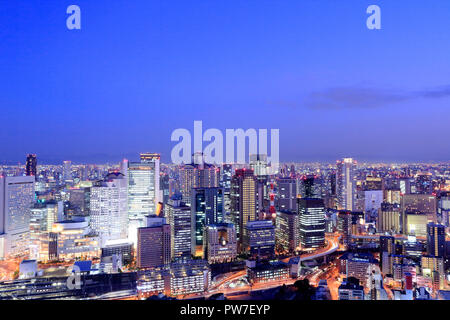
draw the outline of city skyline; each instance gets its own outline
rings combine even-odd
[[[161,153],[162,162],[170,163],[171,132],[178,128],[192,128],[193,120],[202,120],[207,128],[217,128],[224,132],[226,128],[280,128],[280,162],[334,161],[339,158],[350,157],[363,161],[415,162],[448,161],[450,152],[446,141],[450,91],[447,76],[450,71],[447,54],[450,48],[448,30],[450,2],[439,1],[433,6],[405,1],[376,1],[382,11],[382,30],[369,30],[366,26],[368,0],[352,4],[329,1],[286,1],[279,3],[264,1],[231,4],[219,1],[190,4],[175,0],[169,4],[158,1],[135,1],[133,5],[117,2],[79,0],[83,24],[80,30],[68,30],[65,25],[67,4],[4,2],[0,18],[0,52],[3,119],[0,136],[5,143],[0,164],[25,163],[24,154],[38,154],[38,164],[57,164],[69,159],[76,163],[95,163],[116,162],[145,150]]]

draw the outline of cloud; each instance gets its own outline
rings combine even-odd
[[[450,86],[441,87],[427,90],[412,92],[408,92],[391,90],[379,89],[367,87],[339,87],[331,88],[321,91],[312,92],[306,97],[305,102],[306,107],[317,110],[322,109],[367,109],[380,108],[389,105],[418,98],[431,99],[450,97]]]

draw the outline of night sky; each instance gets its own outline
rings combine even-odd
[[[161,152],[163,162],[170,162],[170,150],[176,144],[170,141],[171,132],[178,127],[193,130],[193,120],[203,120],[203,128],[257,128],[280,128],[280,157],[282,161],[331,161],[346,156],[372,161],[450,161],[450,0],[421,1],[401,0],[390,1],[282,0],[132,0],[76,0],[20,1],[0,0],[0,98],[1,114],[0,137],[1,144],[0,163],[23,163],[27,153],[37,153],[40,163],[58,163],[67,158],[75,163],[117,161],[122,158],[136,159],[140,151]],[[366,8],[372,4],[380,5],[382,15],[382,30],[368,30]],[[81,30],[68,30],[66,8],[73,3],[81,7]]]

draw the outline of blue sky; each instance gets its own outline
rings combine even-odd
[[[59,162],[65,159],[81,162],[117,161],[123,157],[134,158],[141,151],[162,152],[162,161],[170,162],[171,132],[178,127],[193,130],[193,120],[203,120],[203,128],[280,128],[280,158],[284,161],[334,160],[343,156],[352,156],[361,160],[412,161],[445,161],[450,159],[449,137],[450,101],[450,2],[445,0],[423,1],[360,1],[306,0],[302,1],[232,0],[185,1],[177,0],[89,1],[85,0],[13,1],[0,0],[0,49],[1,163],[23,161],[26,153],[37,153],[41,162]],[[76,3],[81,9],[81,30],[67,30],[66,25],[66,7]],[[366,9],[371,3],[381,6],[382,30],[368,30]]]

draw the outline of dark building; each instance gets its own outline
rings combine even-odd
[[[433,256],[440,257],[444,257],[446,252],[445,245],[446,245],[445,236],[445,226],[433,223],[429,223],[427,226],[427,254]]]
[[[36,176],[37,174],[37,158],[35,154],[29,154],[27,155],[26,164],[26,176]]]

